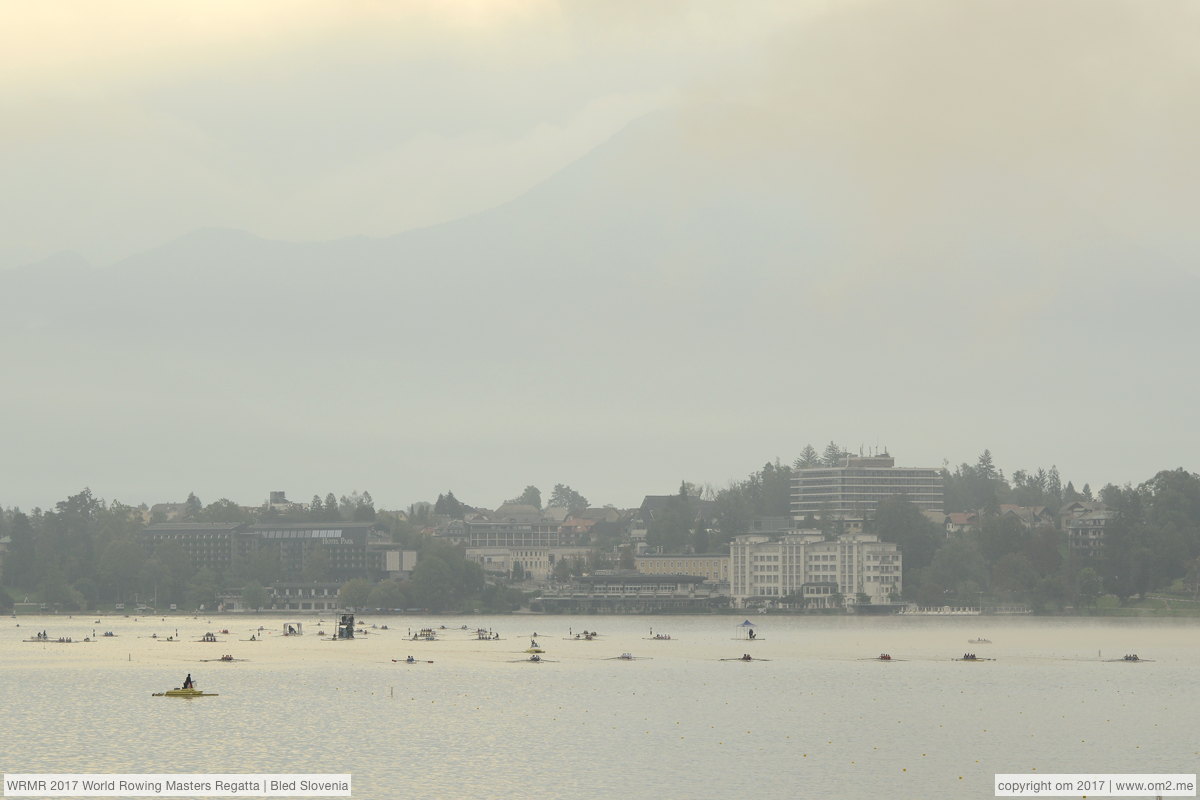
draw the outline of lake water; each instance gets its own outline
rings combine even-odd
[[[1200,666],[1200,622],[1009,618],[856,618],[755,616],[758,641],[740,641],[734,617],[366,616],[369,635],[346,643],[322,640],[315,633],[332,630],[332,618],[302,617],[305,636],[282,637],[280,617],[76,617],[7,618],[0,629],[0,767],[6,772],[150,773],[351,773],[356,798],[899,798],[992,797],[995,773],[1191,773],[1200,762],[1196,680]],[[187,673],[216,698],[188,700],[150,696],[180,685]],[[21,642],[43,628],[52,639],[113,631],[117,637],[73,644]],[[534,631],[546,653],[542,664],[527,663],[524,651]],[[443,625],[439,642],[412,642],[408,632]],[[502,641],[476,641],[475,627],[495,629]],[[224,627],[232,631],[215,644],[193,641]],[[997,660],[978,663],[952,662],[966,651]],[[584,629],[601,633],[593,642],[565,638]],[[1127,653],[1138,653],[1146,663],[1106,663]],[[242,642],[261,625],[270,630],[258,642]],[[248,661],[202,663],[227,653]],[[749,652],[761,662],[721,661]],[[895,656],[892,663],[867,660],[883,651]],[[651,631],[672,636],[670,641],[645,640]],[[410,655],[433,664],[393,663]],[[609,660],[626,651],[645,660]]]

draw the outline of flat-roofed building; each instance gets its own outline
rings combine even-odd
[[[663,575],[674,574],[698,576],[711,583],[728,583],[730,558],[728,554],[695,554],[693,555],[643,555],[634,558],[634,567],[640,573],[648,575]]]
[[[176,522],[153,524],[143,530],[143,540],[151,550],[173,543],[180,547],[196,568],[209,568],[226,575],[248,559],[264,551],[278,560],[279,569],[284,576],[299,576],[309,569],[317,571],[323,580],[345,580],[357,577],[381,576],[386,570],[387,548],[371,547],[371,523],[337,522],[303,523],[265,523],[261,524]]]
[[[373,568],[381,572],[383,564],[374,564],[369,556],[369,533],[373,523],[320,522],[316,523],[266,523],[249,526],[247,530],[258,538],[258,547],[278,557],[283,574],[301,574],[311,565],[332,579],[347,579],[366,576]]]
[[[149,525],[143,531],[143,541],[151,551],[169,543],[178,545],[196,568],[208,568],[220,572],[230,569],[254,552],[254,537],[248,534],[246,524],[237,523],[167,522]]]
[[[776,537],[749,534],[735,537],[730,546],[730,594],[737,605],[759,602],[771,604],[796,602],[819,607],[832,606],[837,595],[853,604],[860,593],[866,595],[872,604],[887,604],[902,591],[902,558],[898,544],[885,542],[870,534],[847,534],[828,541],[820,531],[804,531]]]
[[[791,516],[798,526],[806,520],[823,520],[834,519],[858,523],[842,527],[849,531],[862,530],[862,521],[869,519],[881,501],[894,497],[902,497],[922,511],[942,512],[944,492],[941,471],[935,468],[911,467],[896,467],[894,457],[886,455],[866,457],[844,456],[836,466],[797,469],[792,473]]]
[[[582,613],[596,612],[619,613],[641,613],[675,611],[698,611],[722,604],[728,600],[698,576],[676,575],[642,575],[633,573],[583,576],[572,581],[569,585],[554,587],[543,592],[537,603],[547,611]]]

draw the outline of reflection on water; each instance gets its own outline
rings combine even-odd
[[[755,617],[759,640],[741,640],[733,617],[376,617],[366,623],[389,626],[350,642],[332,642],[314,635],[333,620],[303,619],[305,636],[282,637],[280,618],[105,618],[60,616],[5,620],[0,630],[0,704],[7,734],[0,738],[0,764],[6,772],[349,772],[358,798],[505,798],[534,795],[543,798],[893,797],[990,796],[996,772],[1192,772],[1200,749],[1189,714],[1200,649],[1197,621],[1150,623],[1061,619]],[[187,673],[216,698],[183,700],[150,695],[181,685]],[[530,664],[524,651],[535,631],[546,663]],[[51,639],[70,636],[75,644],[21,642],[43,628]],[[437,641],[411,641],[412,632],[443,625]],[[473,631],[479,626],[495,629],[503,639],[479,642]],[[970,664],[950,660],[969,651],[996,661]],[[1133,652],[1153,663],[1107,663]],[[584,628],[601,633],[593,642],[569,637]],[[215,644],[194,641],[225,627]],[[724,661],[749,651],[758,661]],[[883,651],[896,658],[892,663],[870,660]],[[118,634],[84,643],[94,632]],[[208,661],[227,654],[247,661]],[[423,663],[395,663],[411,654]],[[651,641],[650,630],[673,638]],[[614,660],[623,652],[646,658]]]

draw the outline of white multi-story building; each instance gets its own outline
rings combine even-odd
[[[898,544],[879,541],[877,536],[869,534],[846,534],[829,541],[818,531],[802,531],[777,537],[750,534],[736,537],[730,545],[730,594],[737,606],[756,601],[800,603],[811,606],[824,607],[834,605],[834,596],[838,595],[852,604],[859,594],[865,594],[873,604],[887,603],[902,591],[902,558]]]
[[[871,516],[881,501],[898,496],[903,497],[922,511],[943,512],[943,481],[940,469],[930,468],[896,467],[894,458],[885,454],[871,457],[845,456],[836,466],[798,469],[794,471],[792,480],[791,509],[793,519],[798,526],[807,520],[832,519],[844,521],[843,530],[850,532],[862,530],[862,522]]]

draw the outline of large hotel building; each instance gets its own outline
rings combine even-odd
[[[738,607],[757,600],[798,604],[807,607],[835,607],[844,602],[856,603],[858,594],[866,595],[872,605],[890,603],[902,593],[902,554],[897,544],[880,541],[877,536],[869,534],[847,534],[830,541],[819,531],[798,531],[779,537],[749,534],[734,537],[730,547],[731,596]]]
[[[844,456],[837,466],[827,467],[801,468],[793,472],[791,500],[792,517],[797,528],[812,527],[812,520],[834,519],[846,521],[845,531],[861,530],[863,521],[870,517],[880,502],[892,497],[902,496],[922,511],[943,512],[943,481],[939,468],[896,467],[894,458],[885,454],[871,457]]]

